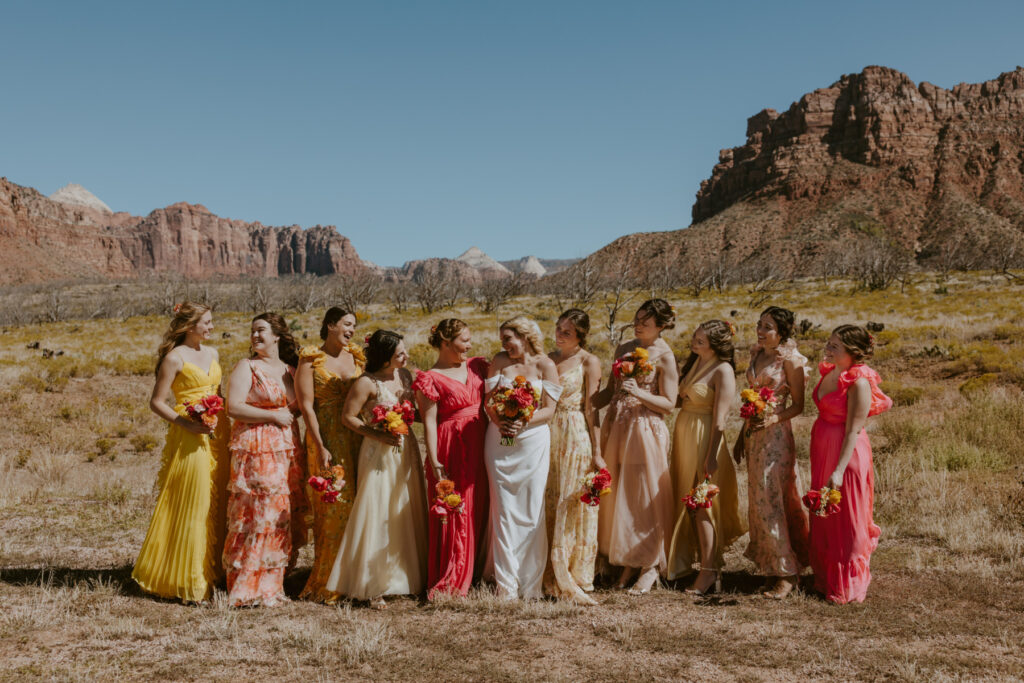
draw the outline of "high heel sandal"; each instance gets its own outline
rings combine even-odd
[[[647,594],[657,584],[658,578],[658,571],[656,566],[651,566],[644,570],[640,575],[632,588],[627,592],[631,595],[637,596]]]
[[[635,574],[635,568],[631,567],[624,567],[620,575],[619,579],[613,587],[616,590],[624,590],[629,582]]]
[[[703,589],[696,588],[697,583],[700,579],[699,574],[691,586],[684,591],[685,593],[699,597],[710,595],[721,591],[721,572],[719,569],[709,568],[701,566],[700,572],[713,572],[714,580],[710,585]]]

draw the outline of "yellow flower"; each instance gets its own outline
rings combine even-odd
[[[635,359],[640,360],[647,360],[649,357],[649,353],[645,348],[639,347],[633,351],[633,355]]]
[[[828,499],[828,503],[837,504],[841,501],[841,494],[839,490],[834,489],[829,492]]]
[[[744,389],[741,393],[741,398],[748,403],[752,403],[759,399],[760,397],[758,392],[750,388]]]
[[[444,498],[445,504],[452,508],[458,507],[462,502],[461,496],[456,493],[451,493]]]

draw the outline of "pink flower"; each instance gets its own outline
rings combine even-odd
[[[326,479],[321,477],[313,476],[308,479],[308,483],[316,492],[324,492],[328,490],[330,486],[330,482]]]
[[[762,387],[759,391],[760,398],[766,402],[771,402],[775,397],[774,391],[768,387]]]
[[[532,404],[534,400],[534,396],[531,390],[524,387],[519,387],[512,392],[511,398],[521,407],[526,407]]]
[[[740,416],[744,419],[750,419],[757,416],[757,408],[755,404],[749,403],[744,403],[741,407],[740,412]]]

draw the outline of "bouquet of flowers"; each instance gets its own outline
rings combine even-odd
[[[375,405],[372,412],[372,425],[378,429],[399,437],[403,437],[409,433],[409,427],[415,419],[415,411],[410,401],[406,400],[390,406],[382,404]]]
[[[596,507],[600,505],[600,497],[610,492],[611,476],[606,467],[601,469],[587,474],[581,478],[583,492],[580,498],[581,502],[587,505]]]
[[[430,508],[430,512],[441,519],[442,524],[447,524],[449,516],[453,514],[461,514],[464,510],[464,505],[461,495],[454,490],[454,484],[451,480],[443,479],[438,482],[435,487],[436,496]]]
[[[185,415],[190,419],[204,423],[212,430],[216,428],[217,422],[217,414],[221,412],[224,408],[224,401],[219,395],[213,394],[194,401],[186,402],[184,406]]]
[[[308,483],[312,489],[320,493],[321,501],[328,504],[335,503],[346,483],[344,478],[345,474],[344,468],[339,465],[335,465],[325,472],[323,476],[313,476],[308,479]]]
[[[840,502],[842,497],[839,489],[834,489],[827,485],[818,490],[809,490],[802,498],[803,504],[815,515],[821,517],[825,517],[838,512]]]
[[[654,369],[653,365],[650,361],[648,352],[645,348],[639,347],[615,360],[612,366],[612,373],[618,379],[622,379],[629,378],[638,379],[647,377]]]
[[[711,477],[707,475],[703,482],[694,487],[687,496],[683,497],[682,501],[689,510],[693,511],[699,508],[708,509],[712,507],[712,498],[720,492],[719,487],[711,483]]]
[[[516,376],[511,384],[499,384],[487,398],[487,405],[498,415],[514,420],[529,421],[540,404],[541,392],[522,376]],[[502,436],[500,443],[505,446],[515,446],[515,436]]]
[[[763,419],[772,414],[779,402],[779,398],[771,387],[762,387],[758,389],[748,388],[741,391],[741,403],[740,416],[745,420],[756,418]],[[752,431],[747,427],[744,432],[744,437],[749,437]]]

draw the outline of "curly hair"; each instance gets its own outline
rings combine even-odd
[[[853,359],[853,364],[860,364],[873,357],[874,349],[874,340],[871,334],[861,326],[849,324],[837,326],[831,334],[837,336],[846,351]]]
[[[319,334],[321,339],[326,341],[329,333],[329,327],[338,323],[343,318],[348,315],[355,315],[355,313],[338,306],[333,306],[327,310],[324,316]]]
[[[583,310],[576,308],[572,308],[563,312],[558,318],[557,323],[564,321],[570,322],[575,330],[580,348],[586,348],[586,338],[590,329],[590,322],[589,315]]]
[[[637,309],[636,316],[644,319],[652,317],[658,327],[665,329],[672,329],[675,325],[675,310],[665,299],[655,298],[646,301]]]
[[[274,335],[278,337],[278,349],[280,359],[288,365],[296,367],[298,363],[299,347],[294,339],[286,322],[281,315],[273,312],[265,312],[253,318],[252,323],[263,320],[268,323]]]
[[[443,341],[451,341],[458,337],[468,326],[465,322],[459,319],[449,318],[441,321],[431,328],[427,344],[439,350]]]
[[[721,361],[726,361],[735,371],[735,357],[734,334],[733,329],[728,322],[718,319],[714,319],[700,324],[697,328],[704,331],[709,343],[709,347],[714,351],[717,358]],[[688,372],[697,361],[699,357],[696,353],[691,352],[681,369],[680,376],[685,377]]]
[[[366,362],[365,373],[374,373],[385,367],[390,362],[404,336],[392,331],[378,329],[369,336],[366,348]]]
[[[510,330],[525,341],[533,354],[543,354],[543,339],[541,331],[536,322],[526,316],[520,315],[507,320],[500,325],[499,331]]]
[[[204,315],[212,309],[202,304],[187,301],[175,306],[174,314],[158,348],[155,374],[159,374],[160,365],[169,352],[183,343],[188,332],[196,326]]]
[[[791,310],[776,306],[770,306],[761,313],[760,317],[767,315],[771,317],[775,324],[780,338],[780,342],[785,342],[792,338],[793,332],[795,325],[795,315]]]

